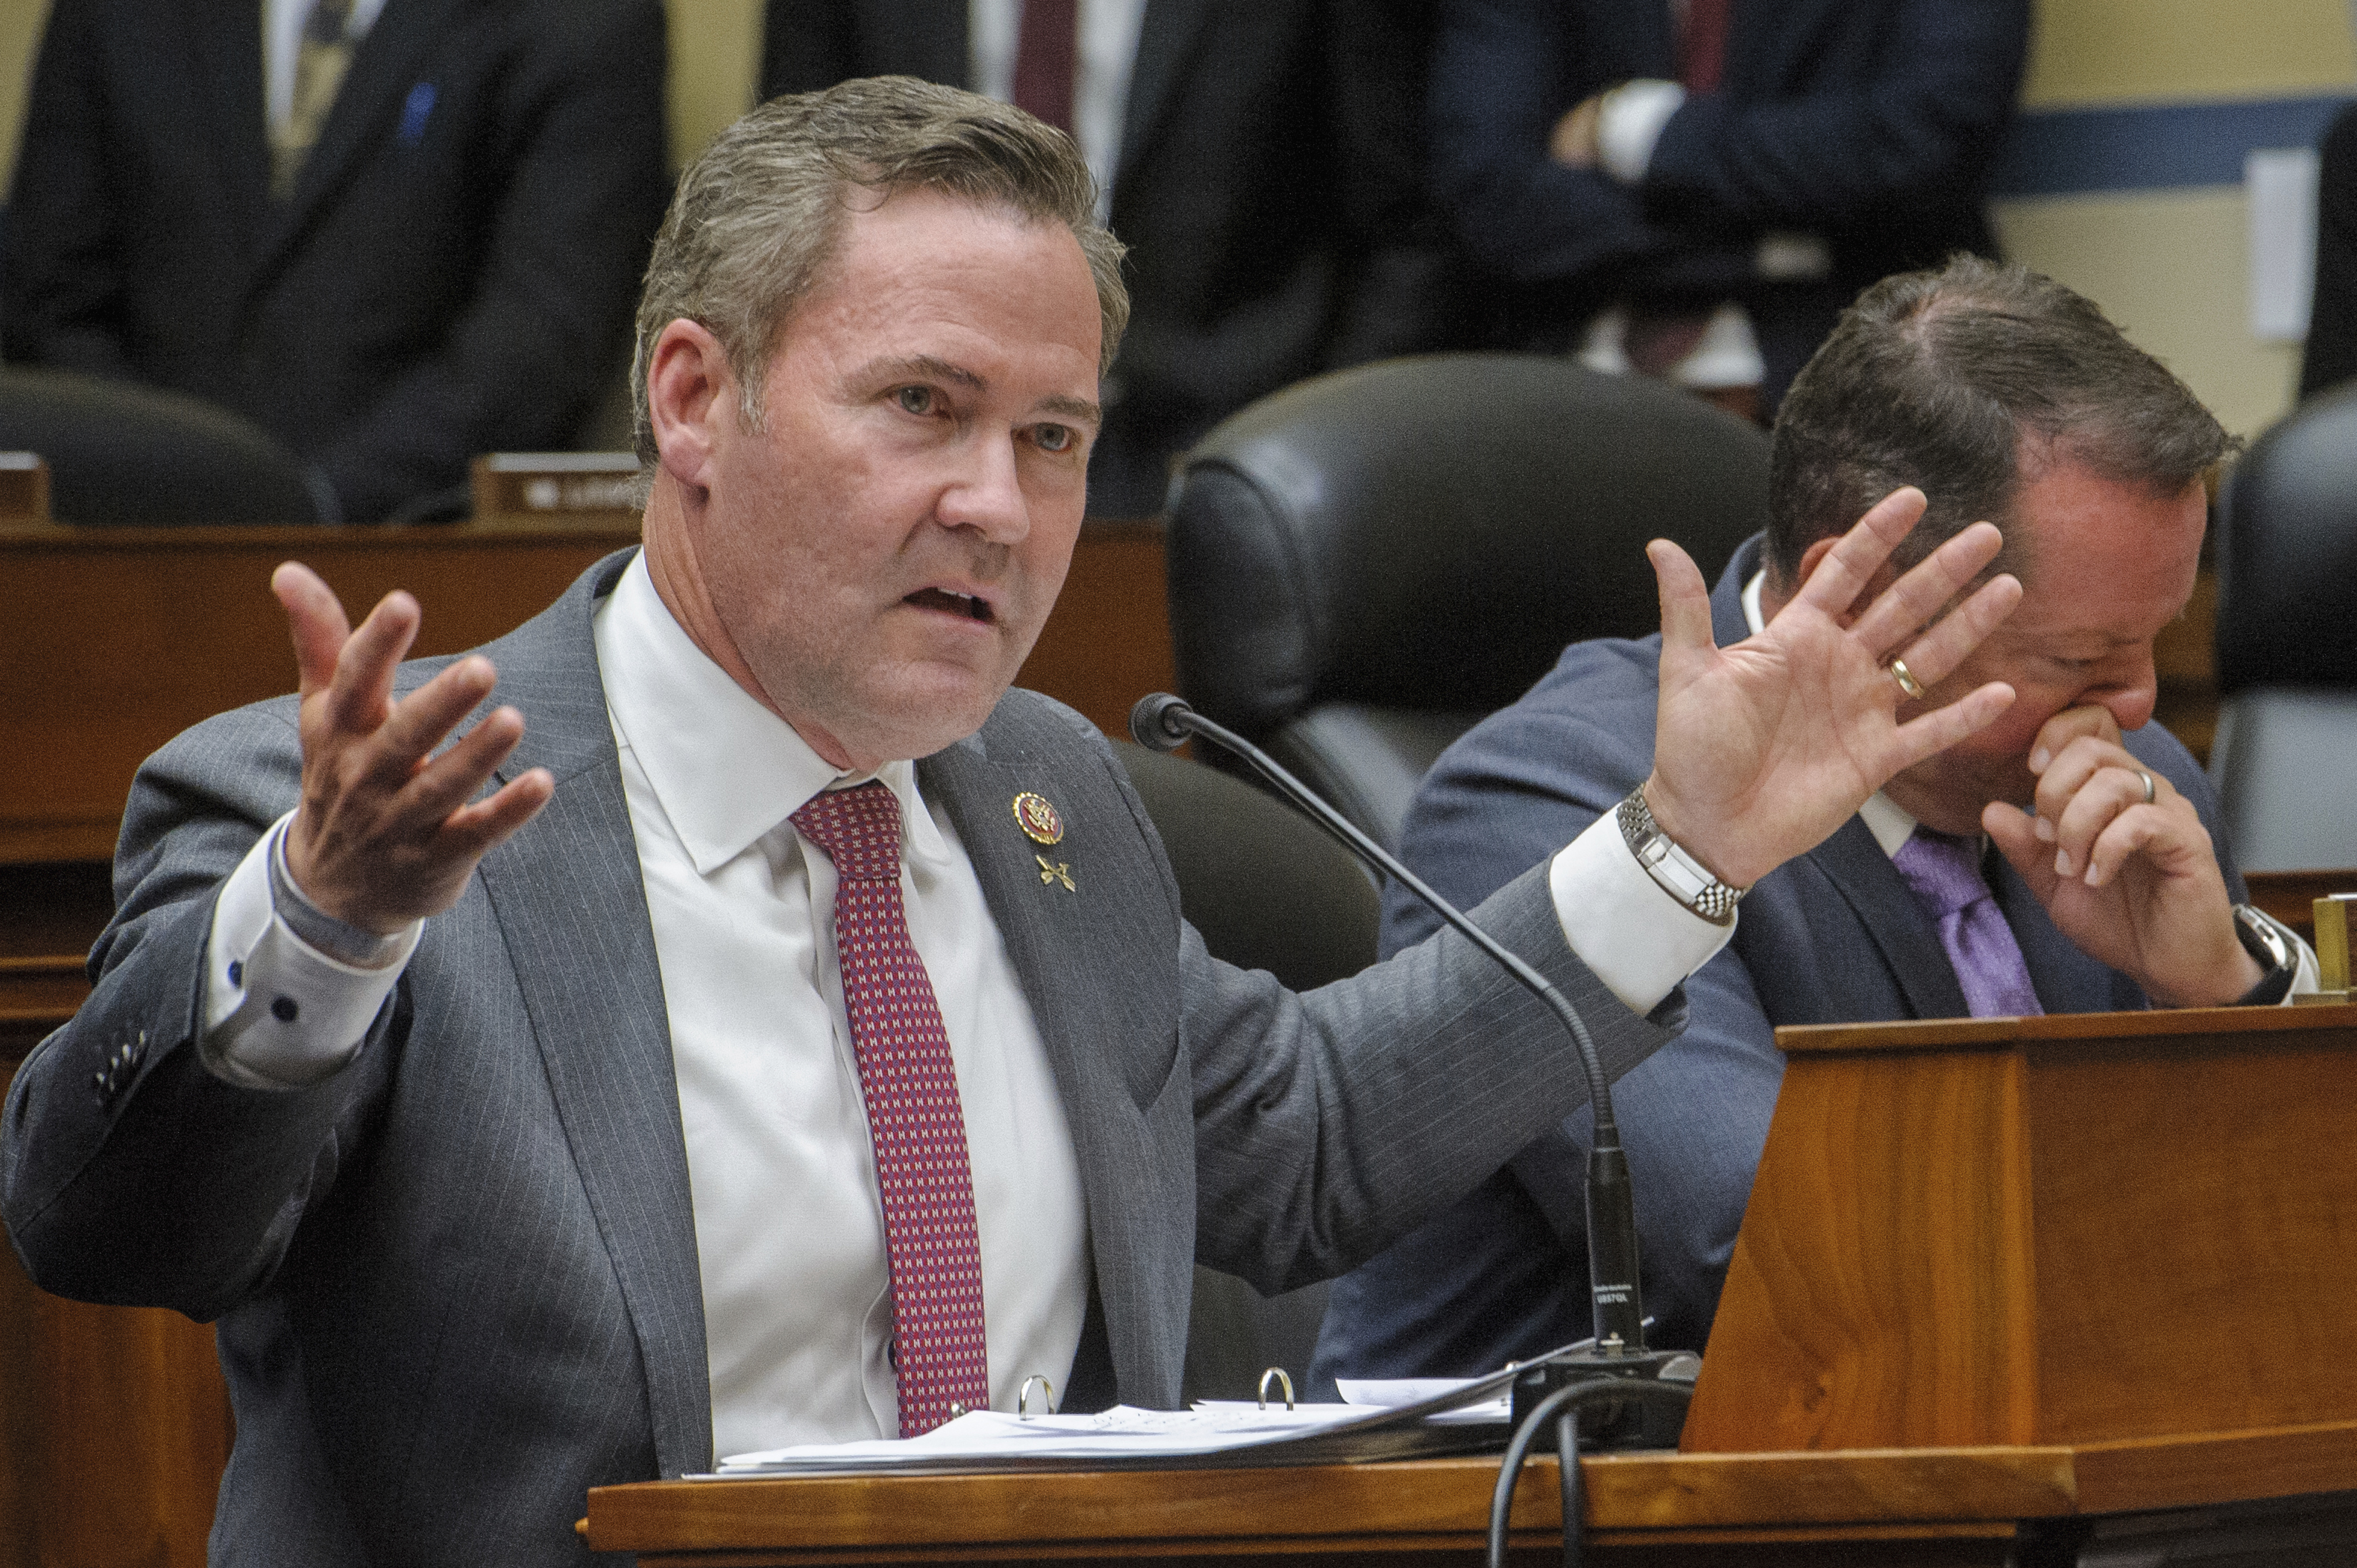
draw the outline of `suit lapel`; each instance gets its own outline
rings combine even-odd
[[[1198,34],[1209,20],[1213,0],[1146,0],[1123,120],[1122,137],[1114,181],[1118,185],[1121,169],[1135,166],[1150,140],[1183,77]]]
[[[1722,78],[1723,89],[1739,102],[1773,96],[1795,76],[1795,68],[1825,59],[1832,48],[1825,35],[1843,19],[1843,0],[1734,0]],[[1666,6],[1640,7],[1666,13]]]
[[[457,16],[479,0],[390,0],[353,53],[348,71],[314,146],[304,159],[291,193],[279,210],[259,263],[258,274],[266,274],[293,244],[323,205],[346,187],[349,170],[371,150],[417,81],[416,66],[450,30]]]
[[[861,51],[862,58],[888,65],[888,69],[940,83],[972,87],[972,70],[967,0],[862,0],[858,25],[872,43]]]
[[[1061,1093],[1086,1198],[1097,1302],[1126,1305],[1103,1316],[1115,1381],[1124,1391],[1160,1387],[1156,1313],[1139,1304],[1165,1302],[1173,1284],[1156,1267],[1192,1247],[1192,1188],[1161,1185],[1170,1174],[1150,1159],[1146,1108],[1166,1089],[1176,1059],[1168,984],[1137,970],[1139,954],[1175,941],[1176,909],[1156,902],[1160,878],[1136,862],[1144,843],[1106,768],[1075,765],[1071,746],[1042,750],[1009,744],[1010,761],[997,761],[975,736],[919,764],[925,798],[945,807],[971,861],[1028,1001]],[[1062,842],[1042,847],[1023,835],[1010,810],[1016,795],[1028,790],[1050,800],[1066,823]],[[1069,891],[1055,870],[1043,881],[1041,858],[1071,874]],[[1183,1308],[1167,1332],[1183,1335]]]
[[[499,774],[503,780],[533,767],[548,767],[558,781],[554,798],[531,825],[484,861],[480,872],[522,988],[561,1122],[633,1324],[645,1375],[658,1463],[664,1477],[707,1468],[712,1459],[708,1365],[690,1186],[661,976],[590,630],[591,581],[585,577],[551,612],[490,650],[502,674],[499,696],[526,712],[526,737]],[[608,587],[630,557],[624,553],[598,568],[597,587]]]
[[[1632,58],[1631,69],[1638,74],[1653,74],[1674,81],[1678,75],[1677,35],[1670,6],[1656,0],[1640,0],[1631,5],[1624,0],[1610,0],[1592,25],[1620,29]],[[1755,4],[1735,5],[1736,15],[1760,8]]]
[[[1862,818],[1854,816],[1806,857],[1831,881],[1855,912],[1890,970],[1915,1016],[1929,1018],[1966,1016],[1970,1012],[1951,962],[1930,919]]]
[[[226,199],[234,216],[233,231],[250,245],[274,220],[268,191],[269,167],[261,5],[250,0],[207,0],[181,13],[188,31],[188,58],[204,90],[188,92],[196,113],[210,122],[200,134],[204,145],[213,149]]]

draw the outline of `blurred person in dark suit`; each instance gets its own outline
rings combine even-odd
[[[274,0],[242,6],[189,5],[169,0],[58,0],[34,73],[0,275],[0,349],[10,360],[136,380],[207,399],[255,420],[304,461],[323,518],[366,522],[434,509],[480,451],[568,446],[618,366],[638,276],[667,196],[664,112],[665,20],[657,0]]]
[[[2012,113],[2028,43],[2028,0],[1443,0],[1431,75],[1432,156],[1437,191],[1474,256],[1501,278],[1492,329],[1505,343],[1580,354],[1596,368],[1656,373],[1762,418],[1859,288],[1889,274],[1936,264],[1954,251],[1996,254],[1985,208],[1989,170]]]
[[[2357,105],[2339,112],[2322,140],[2319,172],[2318,224],[2311,317],[2302,361],[2298,396],[2304,400],[2357,377]]]
[[[851,77],[896,72],[961,86],[1017,103],[1074,134],[1106,195],[1100,216],[1128,244],[1133,320],[1104,389],[1105,425],[1091,463],[1090,515],[1136,518],[1159,511],[1170,461],[1223,417],[1260,396],[1323,370],[1458,343],[1458,273],[1438,217],[1424,201],[1422,82],[1431,0],[1274,0],[1244,8],[1189,0],[770,0],[763,90],[770,95],[820,89]]]

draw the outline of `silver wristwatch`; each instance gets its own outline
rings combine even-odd
[[[1708,922],[1723,926],[1733,923],[1737,903],[1749,891],[1723,882],[1659,829],[1641,787],[1628,794],[1616,810],[1616,818],[1629,848],[1653,880],[1681,904]]]

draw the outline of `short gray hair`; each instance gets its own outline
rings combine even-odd
[[[719,340],[740,387],[740,414],[749,429],[760,426],[764,373],[778,334],[834,253],[852,188],[885,195],[918,188],[939,190],[981,206],[1009,208],[1034,222],[1063,224],[1078,241],[1095,284],[1102,320],[1101,373],[1113,361],[1130,306],[1119,271],[1125,247],[1095,220],[1096,185],[1073,139],[1018,109],[973,93],[905,76],[845,81],[826,91],[771,100],[728,126],[683,175],[655,242],[637,314],[633,371],[634,445],[642,465],[657,460],[645,381],[655,340],[672,321],[683,317],[701,323]]]

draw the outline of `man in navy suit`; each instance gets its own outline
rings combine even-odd
[[[40,53],[10,205],[0,304],[0,343],[8,360],[135,380],[209,400],[256,422],[302,461],[323,521],[366,522],[463,505],[468,463],[479,452],[567,446],[619,371],[636,283],[665,201],[664,17],[655,0],[288,0],[201,6],[175,0],[57,0]]]
[[[1600,369],[1630,363],[1706,388],[1756,384],[1767,411],[1857,290],[1889,273],[1937,264],[1953,252],[1996,254],[1985,208],[1988,174],[2017,96],[2029,27],[2026,0],[1446,0],[1429,81],[1435,186],[1462,240],[1502,280],[1497,328],[1510,343],[1586,349]]]
[[[1774,432],[1770,530],[1741,547],[1711,596],[1715,639],[1727,647],[1771,619],[1824,560],[1841,517],[1900,485],[1930,498],[1909,551],[1983,518],[1999,522],[2025,595],[2018,610],[1957,671],[1909,704],[1921,712],[1994,678],[2018,693],[2014,706],[1990,728],[1897,776],[1833,837],[1760,880],[1740,905],[1732,942],[1689,981],[1690,1028],[1615,1090],[1638,1202],[1645,1295],[1658,1345],[1702,1349],[1781,1081],[1774,1026],[2035,1011],[2077,1012],[2282,1001],[2311,961],[2295,936],[2250,911],[2230,858],[2213,848],[2215,803],[2203,774],[2179,741],[2155,724],[2154,638],[2188,603],[2206,520],[2206,483],[2233,444],[2186,388],[2075,294],[2034,274],[1967,258],[1867,290],[1792,387]],[[1323,1377],[1471,1374],[1586,1334],[1585,1114],[1535,1140],[1470,1197],[1335,1286],[1316,1365]],[[1447,897],[1469,905],[1618,802],[1653,765],[1659,639],[1577,643],[1526,697],[1469,731],[1434,768],[1405,823],[1402,854]],[[1970,848],[2003,927],[1964,930],[1967,944],[2009,932],[2030,991],[1993,1003],[1977,981],[1979,950],[1960,959],[1909,878],[1924,829]],[[1393,889],[1385,908],[1384,951],[1420,940],[1434,917]]]

